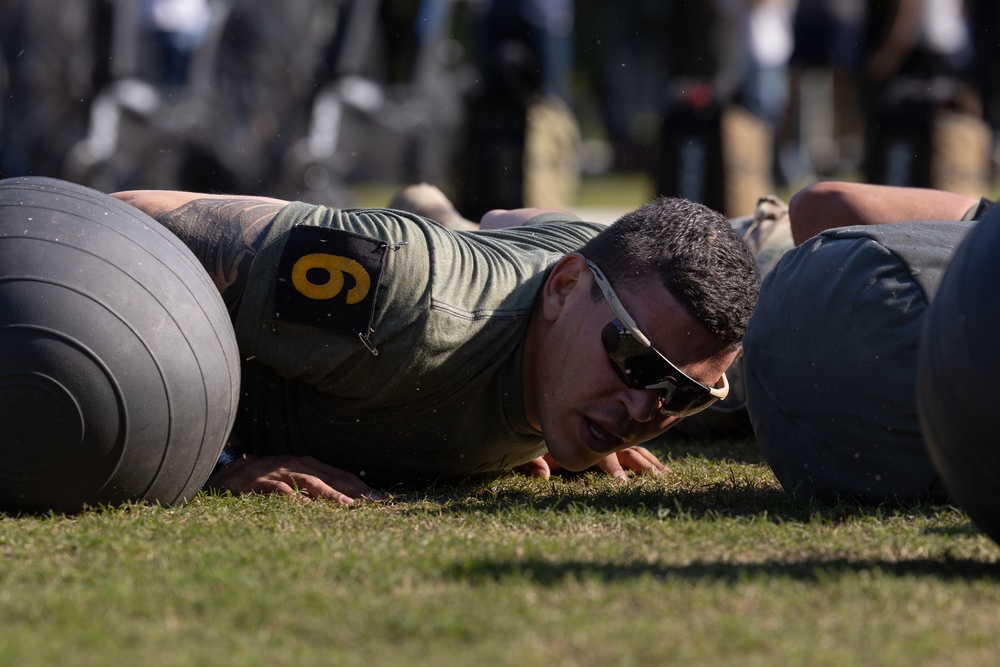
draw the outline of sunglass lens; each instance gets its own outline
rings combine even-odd
[[[639,389],[669,381],[672,387],[663,389],[660,410],[666,414],[681,416],[699,411],[715,402],[715,398],[700,387],[689,385],[674,372],[673,368],[656,353],[638,342],[617,319],[604,326],[601,336],[603,345],[615,372],[626,386]]]
[[[694,413],[715,402],[715,398],[709,394],[700,392],[696,393],[690,389],[682,386],[675,390],[669,397],[665,397],[660,409],[663,413],[674,415],[684,415]]]
[[[634,388],[643,388],[650,383],[646,381],[650,376],[646,363],[642,361],[642,356],[649,351],[634,339],[624,326],[616,319],[611,322],[604,327],[601,335],[604,348],[618,377],[628,386]]]

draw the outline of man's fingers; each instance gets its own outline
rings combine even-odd
[[[350,505],[354,503],[354,499],[351,495],[328,484],[321,479],[313,475],[298,473],[293,473],[292,477],[297,495],[311,499],[321,499],[331,501],[341,505]]]
[[[618,454],[612,454],[602,459],[597,465],[608,474],[625,482],[629,481],[627,473],[620,463]]]
[[[550,478],[551,470],[549,463],[544,457],[537,457],[527,462],[516,467],[515,470],[524,475],[532,477],[540,477],[547,480]]]
[[[311,502],[310,498],[297,492],[294,487],[280,480],[258,480],[258,482],[253,484],[248,485],[246,490],[259,493],[283,495],[287,496],[294,501],[303,504],[307,504]]]
[[[368,485],[355,475],[324,463],[312,457],[305,457],[300,460],[310,473],[326,484],[351,498],[363,498],[375,501],[385,500],[384,494]]]
[[[618,452],[617,456],[620,463],[626,467],[640,474],[646,474],[659,475],[671,472],[669,467],[662,463],[654,454],[644,447],[634,446]]]
[[[384,499],[384,495],[363,482],[356,475],[325,464],[313,458],[288,456],[268,457],[247,456],[226,466],[209,480],[210,485],[231,490],[236,493],[254,492],[290,495],[298,502],[310,503],[312,499],[324,499],[343,505],[352,505],[357,498],[376,500]]]

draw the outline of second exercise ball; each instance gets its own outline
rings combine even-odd
[[[992,383],[1000,374],[1000,246],[1000,208],[995,208],[969,234],[956,251],[925,320],[920,347],[917,388],[917,398],[920,421],[930,456],[950,495],[988,535],[1000,543],[1000,438],[997,434],[998,401]]]

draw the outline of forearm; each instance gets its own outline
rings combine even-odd
[[[954,221],[961,220],[971,208],[978,204],[978,199],[939,190],[838,182],[819,182],[804,188],[791,199],[789,210],[793,239],[796,245],[825,230],[845,226],[886,224],[916,220],[933,220]]]
[[[133,190],[111,193],[111,195],[143,211],[152,217],[157,218],[166,213],[180,208],[185,205],[195,201],[239,201],[248,204],[272,204],[284,206],[288,201],[268,197],[202,193],[170,190]]]

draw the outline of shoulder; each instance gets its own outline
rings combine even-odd
[[[476,236],[510,244],[526,250],[539,250],[564,254],[577,250],[606,229],[605,225],[583,221],[570,213],[546,213],[532,218],[520,226],[506,229],[477,232]]]
[[[430,238],[449,235],[453,233],[432,221],[417,215],[391,209],[377,208],[336,208],[293,201],[274,218],[275,235],[299,226],[312,226],[338,230],[382,241],[391,245],[415,242],[423,245]]]

